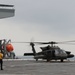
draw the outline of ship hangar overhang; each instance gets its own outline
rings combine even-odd
[[[0,4],[0,19],[12,17],[16,14],[15,13],[14,5],[10,5]]]

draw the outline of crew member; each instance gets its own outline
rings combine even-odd
[[[1,70],[3,70],[3,55],[0,49],[0,58]]]

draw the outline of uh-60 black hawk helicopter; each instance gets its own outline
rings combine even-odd
[[[53,45],[56,44],[61,44],[62,43],[63,44],[65,42],[56,42],[50,41],[52,42],[30,42],[30,45],[32,48],[33,53],[24,53],[24,56],[31,55],[35,56],[34,57],[34,60],[35,58],[37,62],[39,58],[40,59],[44,59],[48,61],[47,62],[51,60],[60,60],[62,63],[64,59],[70,58],[74,57],[73,53],[72,55],[70,51],[66,51],[62,49],[57,46]],[[35,44],[51,44],[45,47],[40,47],[42,51],[37,53],[36,54],[35,46],[34,48]],[[27,43],[29,43],[28,41]],[[69,42],[69,41],[68,40],[68,42]]]

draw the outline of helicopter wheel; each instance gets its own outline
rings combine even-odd
[[[49,60],[51,59],[47,59],[47,62],[51,61]]]
[[[38,59],[35,60],[38,61]]]
[[[61,62],[63,62],[63,59],[61,59]]]

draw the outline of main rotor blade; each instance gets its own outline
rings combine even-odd
[[[30,43],[41,44],[57,44],[57,42],[56,42],[50,41],[52,42],[10,42],[13,43]]]
[[[52,41],[50,42],[32,42],[34,43],[43,44],[74,44],[75,40],[71,40],[73,41],[69,41],[57,42]],[[71,42],[72,42],[73,43],[71,43]]]
[[[59,43],[69,43],[73,42],[74,44],[75,40],[72,41],[68,41],[58,42]]]
[[[75,45],[75,43],[69,43],[65,42],[67,43],[59,43],[57,44],[62,44],[71,45]]]
[[[34,42],[32,43],[44,44],[57,44],[57,42],[50,41],[52,42]]]
[[[31,43],[29,42],[10,42],[13,43]]]
[[[40,45],[43,44],[66,44],[71,45],[75,45],[75,42],[74,44],[75,40],[72,41],[68,41],[58,42],[52,42],[54,41],[48,42],[10,42],[13,43],[29,43],[40,44]],[[74,43],[71,43],[72,42]]]

